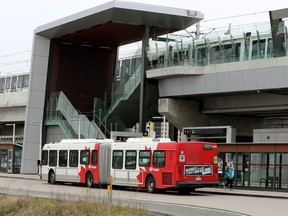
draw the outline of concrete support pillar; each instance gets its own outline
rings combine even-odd
[[[181,129],[186,126],[190,126],[191,124],[194,126],[200,126],[201,124],[201,116],[199,112],[199,103],[198,101],[190,100],[174,99],[168,98],[158,99],[158,111],[162,116],[166,116],[170,123],[174,125],[176,128]]]
[[[145,26],[145,28],[142,41],[142,58],[141,65],[142,65],[141,69],[141,73],[140,92],[140,96],[139,115],[139,132],[143,133],[145,131],[147,118],[147,95],[148,81],[146,77],[146,72],[148,64],[147,51],[147,49],[149,45],[149,37],[150,31],[149,26]]]
[[[167,98],[162,98],[158,100],[158,111],[161,115],[166,116],[167,121],[168,121],[177,128],[181,130],[185,127],[197,127],[220,126],[230,126],[237,131],[237,136],[253,136],[253,128],[264,128],[264,118],[256,118],[248,117],[244,118],[236,117],[231,115],[215,114],[211,114],[209,115],[201,113],[200,101],[196,100],[175,99]],[[235,130],[234,135],[227,140],[228,143],[235,139]]]

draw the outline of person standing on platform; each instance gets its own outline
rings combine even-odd
[[[228,186],[229,184],[230,190],[231,190],[233,186],[234,170],[233,166],[231,165],[233,164],[228,164],[227,167],[225,174],[226,183],[225,184],[224,188],[226,189]]]

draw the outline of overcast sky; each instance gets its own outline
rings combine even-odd
[[[44,1],[38,0],[0,0],[0,7],[0,71],[5,71],[7,64],[17,57],[20,62],[23,58],[27,59],[27,54],[30,55],[32,53],[24,53],[32,50],[33,32],[37,27],[47,23],[99,5],[111,1],[109,0],[48,0]],[[179,0],[125,0],[131,2],[136,2],[188,9],[197,10],[204,14],[204,21],[200,22],[203,28],[208,28],[228,26],[230,22],[232,26],[235,25],[260,22],[269,20],[268,10],[287,8],[288,6],[287,0],[260,1],[252,0],[242,0],[238,1],[228,0]],[[217,19],[225,17],[227,19]],[[211,21],[216,19],[217,21]]]

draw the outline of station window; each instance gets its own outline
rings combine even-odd
[[[97,151],[96,150],[92,150],[92,157],[91,161],[92,159],[91,163],[93,164],[97,164]]]
[[[80,164],[84,164],[85,165],[89,164],[89,160],[90,152],[89,150],[81,150],[80,153]]]
[[[78,167],[78,150],[70,150],[69,153],[69,166],[72,167]]]
[[[42,152],[42,160],[41,164],[43,165],[47,165],[48,163],[48,152],[49,151],[45,150]]]
[[[23,86],[23,79],[24,75],[20,75],[18,76],[17,89],[19,89],[20,87],[20,90]]]
[[[131,151],[133,150],[128,150],[127,152],[126,150],[125,161],[125,169],[136,169],[136,162],[137,154],[135,150]]]
[[[123,167],[123,151],[121,150],[114,150],[113,153],[112,168],[115,169],[122,169]]]
[[[67,150],[60,150],[59,153],[59,167],[67,167],[67,157],[68,153]]]
[[[6,79],[5,90],[9,90],[10,89],[11,77],[7,77]]]
[[[57,151],[55,150],[50,150],[49,153],[49,166],[54,167],[57,165]]]
[[[139,153],[139,166],[150,166],[150,162],[151,154],[150,150],[141,150]]]
[[[23,76],[23,87],[22,85],[23,88],[28,87],[29,83],[29,74],[27,74]]]
[[[11,90],[11,91],[15,91],[17,86],[17,76],[12,76]]]
[[[5,78],[0,78],[0,92],[4,92],[5,86]]]
[[[163,151],[155,150],[153,153],[153,166],[158,167],[164,167],[165,165],[165,151]]]

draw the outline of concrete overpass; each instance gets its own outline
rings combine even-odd
[[[229,125],[237,128],[237,134],[244,136],[252,136],[252,130],[256,128],[265,128],[265,117],[276,117],[287,116],[288,112],[288,97],[287,93],[288,81],[288,58],[286,57],[250,61],[199,67],[197,70],[202,72],[194,74],[195,68],[191,66],[186,66],[185,70],[190,70],[190,74],[179,76],[178,72],[181,73],[181,69],[174,73],[172,68],[155,69],[147,72],[147,77],[153,79],[158,79],[159,87],[159,103],[158,108],[160,113],[166,116],[169,121],[178,128],[190,126],[206,126]]]
[[[202,48],[188,48],[189,64],[178,66],[159,68],[147,71],[147,79],[158,79],[159,95],[158,111],[168,119],[168,121],[181,130],[184,127],[200,127],[228,125],[236,128],[237,132],[238,141],[252,141],[253,137],[253,130],[269,127],[287,127],[287,123],[282,121],[280,122],[276,120],[288,117],[288,88],[287,27],[280,29],[278,24],[283,22],[282,18],[287,17],[288,8],[275,11],[270,11],[271,34],[270,39],[259,36],[258,30],[251,35],[251,31],[243,35],[240,40],[231,39],[230,46],[226,51],[231,48],[233,54],[231,56],[232,62],[227,63],[209,64],[209,61],[213,61],[213,51],[211,54],[211,49],[221,49],[221,41],[216,41],[215,44],[204,41],[202,46],[205,53],[204,60],[207,64],[203,66],[194,65],[197,60],[197,50]],[[269,40],[273,41],[273,47],[270,54],[267,55],[267,49],[269,45]],[[238,50],[239,59],[235,47],[236,42],[240,44]],[[223,53],[225,49],[219,52],[222,57],[221,61],[225,60]],[[233,62],[236,56],[237,62]],[[274,124],[270,121],[274,118]],[[269,125],[266,119],[270,120]]]

